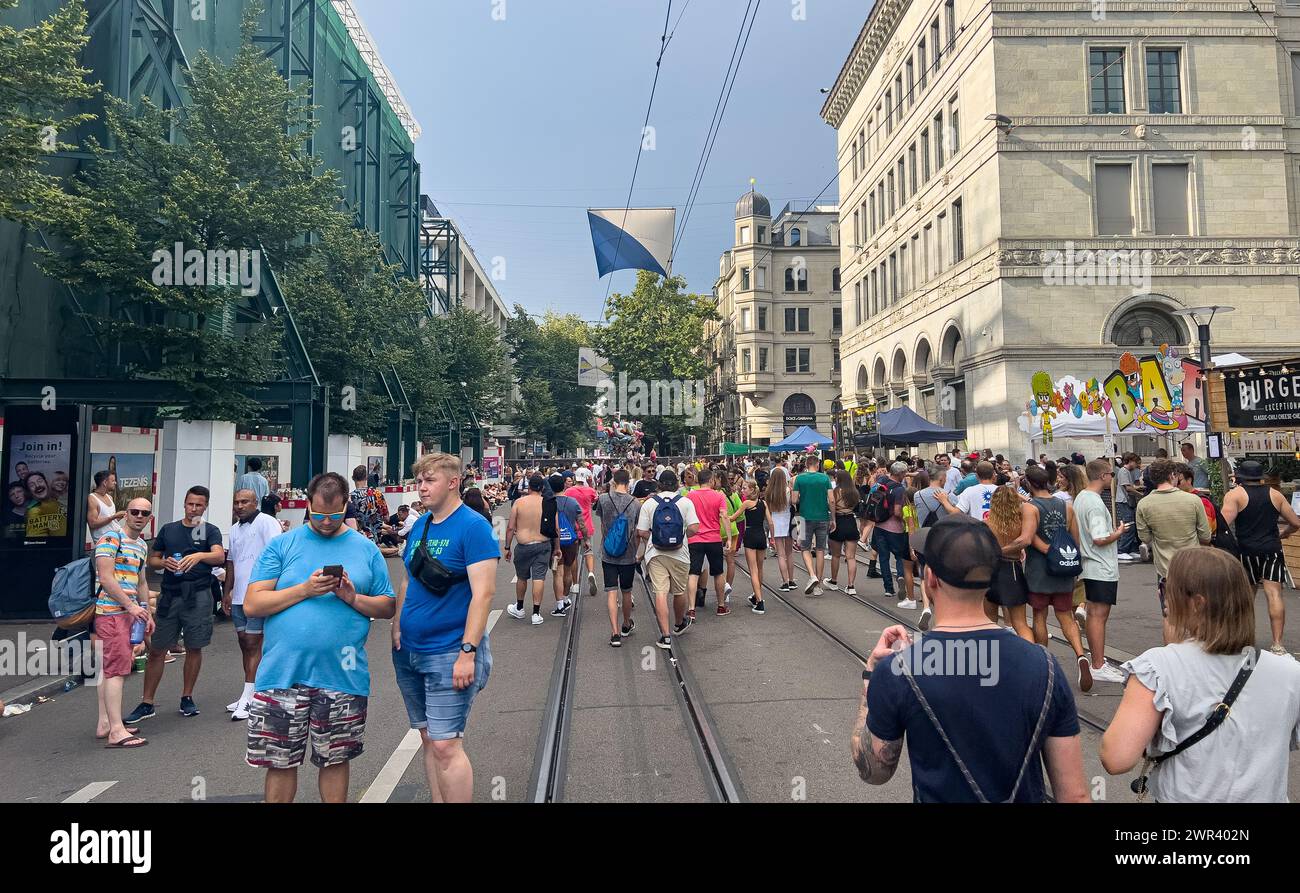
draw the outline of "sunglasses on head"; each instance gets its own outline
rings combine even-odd
[[[346,512],[328,513],[321,513],[312,511],[309,516],[316,521],[322,521],[327,519],[333,521],[340,521],[345,519]]]
[[[128,509],[128,514],[135,517],[147,518],[152,514],[151,510]]]

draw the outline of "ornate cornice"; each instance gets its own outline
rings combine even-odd
[[[828,124],[838,129],[867,77],[888,47],[888,40],[911,0],[877,0],[836,80],[821,111],[821,116]]]
[[[1059,13],[1091,13],[1096,6],[1091,0],[993,0],[991,6],[994,13],[1044,12]],[[1252,12],[1250,4],[1244,0],[1184,0],[1178,4],[1178,13],[1209,12]],[[1170,11],[1170,3],[1166,0],[1106,0],[1106,12],[1151,12],[1164,13]],[[1262,13],[1274,12],[1275,3],[1270,0],[1257,0],[1256,4]]]

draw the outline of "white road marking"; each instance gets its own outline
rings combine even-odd
[[[403,776],[414,756],[421,748],[421,732],[416,729],[410,729],[385,764],[374,781],[362,795],[359,802],[364,803],[386,803]]]
[[[490,612],[486,626],[486,632],[490,633],[494,627],[499,618],[503,614],[503,609],[497,609]]]
[[[92,801],[101,794],[118,783],[117,781],[102,781],[89,784],[65,799],[62,803],[86,803]]]
[[[813,728],[820,734],[826,734],[825,730],[821,728],[819,724],[813,722]]]

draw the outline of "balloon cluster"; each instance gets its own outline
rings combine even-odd
[[[639,447],[644,435],[639,421],[619,420],[611,420],[608,424],[602,419],[596,418],[596,431],[598,441],[623,448]]]

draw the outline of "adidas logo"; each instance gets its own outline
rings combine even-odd
[[[1061,558],[1067,563],[1071,563],[1078,559],[1078,550],[1068,546],[1064,546],[1060,551]]]

